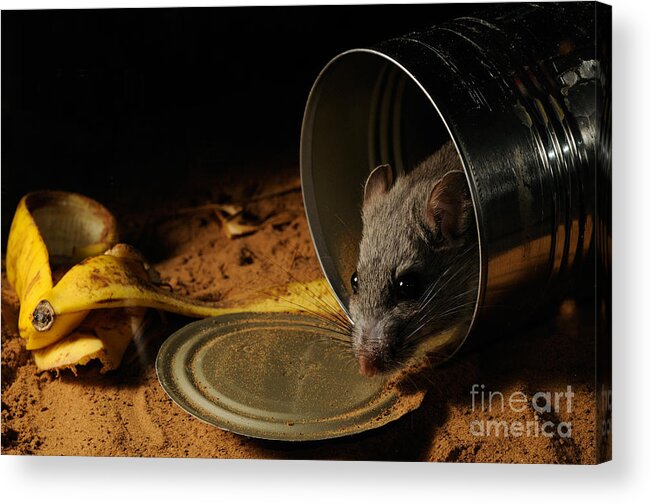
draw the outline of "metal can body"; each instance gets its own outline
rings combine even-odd
[[[498,325],[505,330],[540,311],[563,290],[590,256],[595,236],[595,200],[596,182],[600,164],[611,159],[599,153],[599,140],[610,133],[609,49],[598,45],[600,29],[600,5],[593,3],[507,4],[378,44],[374,47],[348,51],[334,58],[317,78],[306,106],[301,142],[301,174],[306,211],[316,250],[325,274],[344,310],[349,299],[348,280],[355,267],[361,230],[360,212],[363,184],[371,169],[385,162],[404,172],[451,138],[461,158],[472,195],[479,240],[479,280],[477,302],[472,325]]]

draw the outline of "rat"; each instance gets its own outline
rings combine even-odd
[[[356,270],[350,280],[352,292],[348,310],[352,321],[352,346],[358,361],[360,374],[370,376],[399,369],[424,352],[439,333],[472,316],[477,293],[479,263],[477,234],[471,197],[461,161],[452,142],[448,142],[407,173],[397,176],[389,164],[380,165],[371,172],[365,184],[362,208],[362,233]]]

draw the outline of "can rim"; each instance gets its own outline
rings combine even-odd
[[[328,249],[320,225],[314,217],[319,214],[314,196],[312,174],[311,170],[307,168],[307,154],[311,149],[311,137],[306,137],[306,132],[314,117],[314,103],[318,93],[318,88],[324,75],[341,59],[353,54],[369,54],[382,58],[396,67],[412,80],[430,102],[444,126],[461,162],[470,191],[477,234],[478,259],[479,265],[477,295],[471,320],[463,338],[447,357],[448,359],[455,355],[466,342],[470,334],[476,326],[481,304],[485,291],[485,280],[487,268],[484,264],[484,257],[482,244],[480,210],[476,193],[476,188],[471,179],[471,173],[467,166],[466,160],[458,146],[458,141],[456,137],[432,96],[423,86],[411,71],[398,61],[389,55],[376,49],[366,48],[353,48],[339,54],[330,60],[318,74],[309,92],[304,112],[301,130],[300,153],[300,174],[303,202],[311,238],[319,263],[327,282],[334,294],[335,298],[350,320],[350,316],[346,300],[342,297],[333,283],[332,274],[336,269],[332,260],[320,252]],[[410,38],[409,42],[418,43]],[[307,194],[308,188],[312,197]]]

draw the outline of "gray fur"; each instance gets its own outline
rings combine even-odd
[[[452,142],[449,142],[407,174],[397,177],[389,189],[366,199],[362,210],[363,231],[357,268],[359,281],[358,294],[351,296],[350,311],[353,322],[353,344],[356,354],[371,359],[378,370],[382,371],[398,367],[413,355],[421,340],[450,324],[452,313],[456,317],[461,316],[463,311],[454,309],[454,304],[462,306],[467,303],[465,292],[475,290],[467,296],[476,295],[478,264],[476,229],[468,192],[464,197],[464,219],[472,219],[472,225],[466,226],[464,233],[454,242],[446,240],[427,217],[428,201],[437,182],[449,171],[464,170]],[[425,307],[416,301],[396,301],[392,286],[396,278],[406,272],[415,270],[419,272],[426,288],[430,287],[432,300]]]

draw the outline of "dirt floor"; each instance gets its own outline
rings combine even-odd
[[[355,436],[328,441],[301,443],[271,442],[245,438],[202,423],[171,402],[159,384],[152,364],[162,339],[188,320],[171,315],[163,332],[150,338],[143,352],[130,347],[120,369],[102,376],[93,365],[74,373],[38,372],[17,331],[17,300],[3,273],[2,290],[2,454],[183,457],[398,460],[554,463],[595,463],[596,454],[593,322],[591,312],[570,299],[565,301],[551,321],[495,343],[480,352],[466,353],[430,373],[431,387],[421,407],[387,426]],[[304,281],[320,278],[321,273],[314,253],[303,211],[297,168],[292,164],[280,162],[261,179],[252,179],[234,170],[219,177],[175,188],[176,192],[163,193],[155,202],[134,202],[126,195],[114,198],[110,205],[123,225],[125,241],[140,247],[175,291],[205,301],[218,301],[272,285],[285,284],[294,277]],[[182,210],[207,203],[246,201],[248,219],[262,223],[259,231],[244,237],[229,240],[212,212],[186,212]],[[537,393],[565,393],[569,384],[573,393],[570,406],[563,397],[554,412],[537,412],[530,399]],[[481,407],[479,394],[473,409],[471,387],[477,383],[476,391],[499,391],[506,400],[504,410],[496,400],[491,410]],[[561,425],[565,434],[569,424],[572,436],[558,435],[556,428]],[[527,399],[509,406],[508,398]],[[255,200],[272,192],[280,195]],[[541,430],[557,433],[548,438]],[[502,426],[512,429],[506,437]]]

